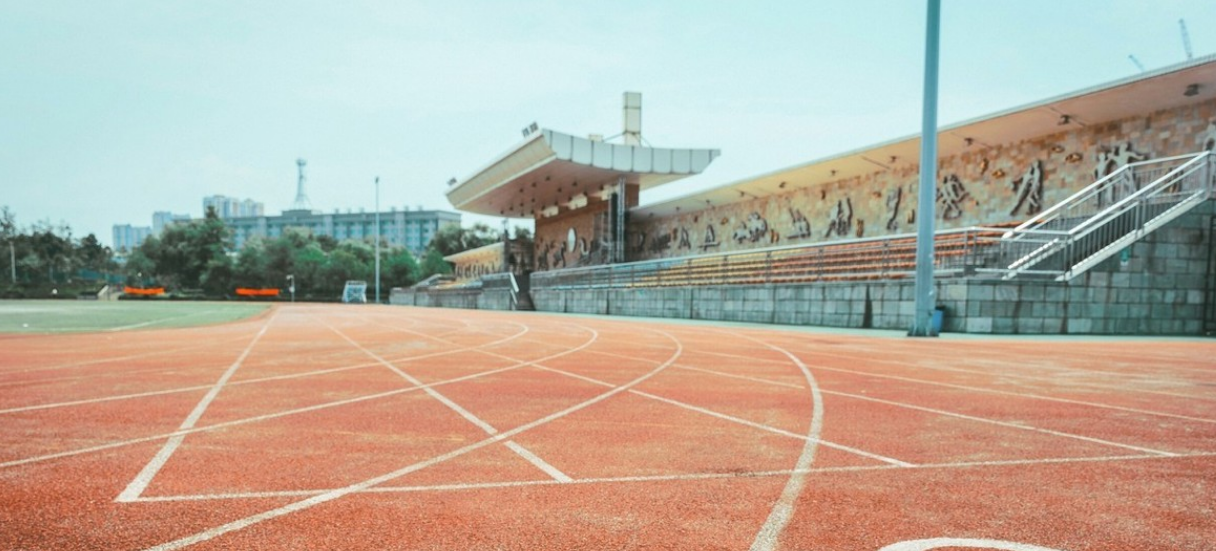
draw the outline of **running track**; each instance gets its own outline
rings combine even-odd
[[[1216,538],[1216,342],[1208,340],[917,339],[774,328],[402,307],[282,306],[251,320],[201,328],[51,336],[0,336],[0,549],[750,549],[894,551],[971,548],[1022,551],[1208,550]]]

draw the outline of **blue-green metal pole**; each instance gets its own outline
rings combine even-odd
[[[915,315],[908,336],[936,336],[937,332],[932,329],[932,317],[935,306],[934,275],[934,247],[936,186],[938,73],[940,30],[940,0],[927,0],[927,12],[923,111],[917,215],[917,242],[915,288]]]

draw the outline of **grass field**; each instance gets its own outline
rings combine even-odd
[[[97,301],[51,300],[15,300],[0,302],[0,333],[60,333],[102,331],[120,331],[153,328],[187,327],[235,321],[259,314],[268,308],[267,304],[208,302]]]

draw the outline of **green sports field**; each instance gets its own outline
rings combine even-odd
[[[268,304],[212,302],[94,301],[52,300],[14,300],[0,302],[0,333],[49,333],[138,330],[145,328],[183,327],[227,322],[253,316],[268,309]]]

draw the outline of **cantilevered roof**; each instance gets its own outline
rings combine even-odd
[[[938,157],[948,157],[964,153],[968,148],[1010,143],[1161,110],[1208,101],[1216,96],[1216,55],[1209,55],[1190,61],[943,127],[939,128]],[[631,210],[635,216],[664,216],[764,197],[903,166],[919,163],[920,135],[916,134],[785,168],[651,205]],[[1191,84],[1199,85],[1194,95],[1184,95]]]
[[[616,144],[576,137],[548,129],[539,129],[522,142],[464,180],[451,185],[446,195],[453,206],[462,211],[495,216],[530,218],[548,206],[565,205],[580,196],[589,197],[599,192],[602,186],[614,184],[620,176],[625,176],[630,183],[637,183],[644,190],[702,172],[720,153],[717,149],[669,149]]]

